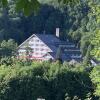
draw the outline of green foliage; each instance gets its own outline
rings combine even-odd
[[[73,100],[77,97],[81,99],[85,99],[88,93],[92,93],[92,89],[88,87],[90,87],[92,86],[88,73],[83,70],[82,68],[80,71],[78,67],[70,68],[66,66],[60,65],[56,62],[55,63],[43,62],[34,62],[29,66],[22,66],[17,63],[13,65],[11,66],[13,67],[6,67],[6,65],[1,65],[0,68],[0,84],[1,82],[0,89],[0,99],[5,100],[33,100],[33,99],[35,100],[40,97],[44,98],[47,100],[64,100],[66,96],[66,94],[68,94],[67,97],[69,97]]]
[[[31,1],[27,0],[17,0],[16,6],[16,10],[19,11],[23,11],[26,16],[27,14],[27,16],[37,11],[40,5],[40,3],[36,0],[29,0]]]
[[[61,29],[61,33],[63,33],[61,37],[63,39],[69,38],[69,40],[74,40],[78,45],[80,42],[81,46],[81,50],[84,57],[85,56],[87,51],[87,48],[89,44],[93,44],[94,47],[93,48],[91,52],[91,55],[95,58],[99,60],[100,57],[98,56],[100,55],[99,51],[99,45],[97,45],[93,43],[94,41],[91,42],[91,40],[98,40],[96,43],[99,41],[99,37],[100,31],[99,33],[100,23],[100,12],[99,8],[100,8],[99,4],[100,2],[97,0],[94,2],[93,0],[83,1],[78,2],[78,0],[55,0],[57,1],[51,0],[47,0],[42,3],[42,0],[39,0],[39,2],[36,0],[13,0],[9,0],[8,5],[9,6],[5,9],[2,9],[1,7],[0,27],[0,38],[1,40],[5,39],[12,38],[16,39],[19,43],[23,41],[33,33],[31,32],[39,33],[43,33],[44,29],[46,32],[47,33],[54,33],[56,27],[60,27]],[[46,4],[54,6],[59,6],[58,9],[54,9],[53,7],[45,5],[45,6],[40,5],[40,3],[42,4]],[[40,9],[37,15],[35,15],[32,13],[38,9],[39,7]],[[21,13],[24,12],[26,16],[27,15],[30,15],[31,12],[32,14],[33,15],[26,17]],[[19,12],[18,14],[14,13],[16,8]],[[7,4],[7,0],[2,0],[3,3]],[[72,2],[76,5],[71,5],[67,2]],[[67,4],[63,6],[61,6],[61,4],[63,5],[63,3]],[[20,40],[19,38],[20,36]]]
[[[95,56],[93,57],[95,58],[99,60],[100,60],[100,30],[96,30],[94,36],[91,40],[91,43],[94,47],[91,52],[91,55]]]
[[[0,57],[14,56],[15,52],[16,52],[17,44],[13,39],[9,39],[8,41],[4,40],[1,42],[0,47]]]
[[[90,44],[89,38],[92,36],[88,35],[84,35],[81,39],[81,45],[80,43],[81,47],[80,48],[83,56],[85,56],[87,51],[88,47]]]
[[[68,0],[58,0],[59,3],[62,2],[65,4],[71,2],[72,3],[74,3],[80,0],[70,0],[72,1]]]
[[[39,9],[41,0],[14,0],[14,3],[15,3],[16,7],[15,7],[16,9],[19,12],[19,11],[23,11],[24,13],[27,16],[35,12],[37,12],[38,9]],[[76,2],[79,2],[79,0],[56,0],[58,3],[63,2],[63,4],[68,4],[68,3],[76,3]],[[6,7],[9,1],[8,0],[2,0],[0,2],[4,7]],[[50,2],[55,2],[55,1],[50,1]],[[49,1],[49,0],[48,1]]]
[[[62,47],[59,47],[56,53],[56,59],[62,59]]]
[[[12,38],[16,40],[19,44],[32,34],[35,33],[43,33],[44,29],[47,33],[55,33],[55,29],[56,27],[60,27],[62,35],[62,39],[68,39],[73,41],[77,44],[81,43],[81,50],[84,57],[85,55],[85,64],[89,63],[90,56],[99,60],[100,56],[100,9],[99,11],[100,5],[99,6],[100,1],[98,0],[88,0],[75,3],[78,0],[43,0],[39,0],[39,2],[36,1],[38,0],[9,0],[9,2],[6,1],[8,0],[1,0],[3,7],[3,10],[1,6],[0,9],[0,43],[2,39],[3,40],[0,44],[0,57],[3,56],[7,56],[2,58],[0,61],[0,100],[35,100],[39,97],[43,97],[47,100],[62,100],[66,99],[68,100],[81,99],[86,100],[91,99],[96,100],[96,98],[93,94],[95,88],[95,92],[94,94],[99,97],[100,97],[100,81],[99,77],[100,77],[99,67],[94,68],[91,73],[89,79],[89,73],[84,70],[83,65],[79,64],[80,65],[72,66],[68,65],[68,63],[60,64],[57,62],[54,63],[46,62],[41,63],[37,62],[25,61],[14,59],[10,57],[8,57],[9,56],[12,56],[15,51],[15,49],[17,45],[13,40],[9,40],[7,39]],[[31,48],[27,48],[27,56],[31,52]],[[71,5],[67,3],[69,2],[69,1],[76,4],[75,5]],[[33,13],[40,9],[37,15],[33,14]],[[19,12],[20,13],[15,13],[15,9]],[[89,47],[89,45],[92,45],[92,48]],[[43,4],[49,4],[47,5],[42,5]],[[53,6],[48,6],[48,5],[52,5]],[[92,79],[93,85],[91,82]],[[24,12],[24,16],[23,14],[22,12]],[[55,8],[58,7],[59,9]],[[41,2],[43,1],[44,3]]]
[[[8,0],[1,0],[0,2],[5,8],[7,6],[8,2]]]
[[[1,58],[0,61],[0,65],[3,65],[10,66],[14,63],[14,59],[10,57],[3,57],[5,58]]]
[[[84,62],[85,66],[89,64],[91,59],[90,50],[91,52],[91,45],[89,45],[88,48],[86,55],[84,58],[83,64]]]
[[[8,8],[4,10],[4,8],[1,12],[0,23],[0,40],[11,38],[15,39],[19,44],[22,42],[34,32],[35,33],[43,33],[44,29],[46,33],[53,34],[55,33],[55,30],[58,26],[60,29],[61,35],[61,39],[65,39],[65,40],[69,38],[69,39],[70,40],[75,40],[76,43],[80,40],[84,29],[85,31],[86,29],[86,24],[88,21],[88,16],[87,18],[88,11],[88,7],[86,3],[87,2],[84,2],[78,3],[72,6],[70,4],[66,5],[65,5],[61,7],[54,8],[53,5],[49,6],[49,3],[50,3],[48,0],[43,3],[41,1],[40,9],[36,16],[35,14],[33,14],[30,16],[25,17],[21,11],[23,10],[25,9],[23,9],[17,13],[15,11],[16,6],[15,1],[17,0],[9,0],[8,4]],[[23,2],[24,4],[24,0],[20,0]],[[20,2],[19,4],[22,6]],[[70,35],[71,38],[70,39],[69,36]],[[57,3],[53,4],[56,5],[56,4]],[[47,3],[48,5],[46,5]],[[34,11],[33,9],[32,11]],[[82,23],[81,21],[82,19]],[[54,0],[53,1],[51,0],[53,2]]]
[[[94,85],[95,91],[95,93],[94,93],[97,97],[98,95],[100,99],[100,66],[96,66],[92,71],[90,75],[92,81]]]

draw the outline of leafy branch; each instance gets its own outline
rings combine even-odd
[[[26,16],[27,16],[33,13],[37,12],[40,6],[40,2],[37,0],[15,0],[16,10],[18,12],[22,11],[22,13],[23,11]],[[62,1],[63,4],[74,3],[78,2],[80,0],[57,0],[58,3],[61,3]],[[8,4],[9,0],[1,0],[0,3],[3,7],[6,7]]]

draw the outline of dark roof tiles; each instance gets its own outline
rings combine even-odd
[[[50,44],[57,43],[58,41],[58,43],[62,41],[58,40],[60,39],[55,36],[50,34],[47,35],[45,34],[34,34],[44,42]]]

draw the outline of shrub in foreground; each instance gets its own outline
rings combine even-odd
[[[87,86],[90,86],[91,88],[91,82],[88,73],[86,72],[81,68],[80,69],[76,67],[72,68],[69,68],[69,66],[60,64],[58,63],[46,63],[48,62],[41,63],[37,63],[35,62],[30,65],[32,66],[20,66],[10,67],[1,66],[0,69],[0,100],[37,100],[37,98],[41,97],[46,99],[47,100],[63,100],[67,97],[66,96],[67,93],[70,98],[70,100],[71,100],[76,97],[80,98],[84,100],[87,96],[88,92],[92,94],[92,89]]]

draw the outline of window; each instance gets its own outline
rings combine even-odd
[[[39,40],[36,41],[39,42]]]
[[[29,44],[29,46],[34,46],[34,44]]]
[[[32,43],[34,40],[34,38],[32,38],[31,41]]]
[[[36,46],[39,46],[39,44],[36,44]]]
[[[35,53],[35,55],[38,55],[40,53]]]
[[[43,44],[41,44],[41,46],[46,46]]]
[[[46,49],[46,51],[49,51],[49,49]]]
[[[38,38],[37,40],[36,38],[35,42],[39,42]]]
[[[40,51],[44,51],[44,49],[40,49]]]
[[[44,53],[41,53],[41,55],[44,55]]]
[[[36,51],[39,51],[39,48],[35,48]]]

